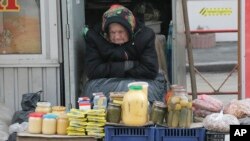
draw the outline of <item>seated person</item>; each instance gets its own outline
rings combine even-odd
[[[83,32],[86,43],[85,69],[86,67],[88,80],[84,87],[83,96],[93,97],[92,94],[96,92],[103,92],[108,97],[110,92],[128,91],[128,83],[132,82],[141,81],[147,82],[149,84],[148,91],[148,99],[151,103],[156,100],[159,101],[163,101],[163,97],[167,89],[168,84],[163,75],[164,74],[159,73],[159,68],[155,46],[155,34],[152,29],[145,26],[137,21],[130,10],[123,6],[117,4],[111,6],[103,15],[102,20],[102,24],[92,29],[88,29],[87,27],[83,28]]]

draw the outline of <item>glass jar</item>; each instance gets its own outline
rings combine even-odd
[[[57,126],[56,122],[57,124],[56,117],[57,119],[57,115],[53,114],[46,114],[43,116],[42,129],[42,133],[45,134],[51,135],[56,133]]]
[[[57,122],[57,134],[62,135],[66,135],[67,133],[67,129],[69,125],[69,121],[67,115],[66,114],[62,114],[58,117]]]
[[[29,121],[28,128],[28,132],[34,134],[40,134],[42,130],[42,119],[43,113],[32,112],[34,113],[30,113],[29,116],[28,123]]]
[[[147,121],[148,117],[148,102],[144,95],[143,91],[142,90],[142,86],[139,86],[133,85],[129,87],[129,91],[124,95],[122,107],[122,118],[123,122],[125,125],[136,126],[140,126],[144,125]]]
[[[51,113],[52,109],[51,111],[51,103],[49,102],[37,102],[37,106],[35,110],[35,112],[39,112],[47,114],[47,113]]]
[[[151,121],[155,124],[162,124],[166,113],[166,106],[163,102],[157,101],[156,100],[153,104],[150,117],[150,121]]]
[[[168,103],[168,121],[167,123],[169,127],[173,127],[174,128],[178,127],[182,128],[186,128],[190,126],[191,125],[187,123],[187,119],[188,120],[191,118],[189,112],[190,106],[190,102],[189,104],[187,93],[185,89],[184,88],[180,88],[179,89],[175,89],[174,88],[173,95],[170,99]]]
[[[107,109],[107,121],[109,122],[116,123],[120,123],[121,117],[121,105],[113,103],[109,103]]]

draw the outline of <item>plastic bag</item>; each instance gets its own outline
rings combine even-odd
[[[230,125],[238,125],[240,124],[238,119],[234,116],[229,114],[224,114],[221,112],[219,113],[214,113],[210,115],[209,115],[203,120],[203,124],[206,129],[211,131],[222,132],[229,132],[230,130]]]
[[[15,113],[12,119],[12,125],[13,123],[17,123],[21,124],[23,122],[28,122],[28,117],[29,113],[34,112],[34,110],[30,110],[32,111],[19,111],[15,112]]]
[[[27,130],[28,128],[28,122],[24,122],[20,124],[18,123],[13,124],[9,126],[9,134],[11,134],[15,132],[23,132]]]
[[[31,93],[23,94],[21,103],[22,109],[22,111],[19,111],[15,112],[15,113],[11,121],[12,124],[17,123],[27,122],[28,121],[28,117],[29,113],[34,112],[36,107],[37,102],[41,101],[40,100],[40,95],[42,92],[43,91],[39,91],[35,93]]]
[[[39,91],[35,93],[31,93],[23,94],[22,97],[21,106],[23,111],[27,111],[35,109],[36,107],[37,102],[40,101],[40,95],[42,92],[43,91]]]
[[[245,99],[243,100],[233,100],[228,104],[225,106],[224,111],[225,114],[230,114],[236,116],[238,118],[243,118],[247,116],[250,116],[250,99]]]
[[[200,109],[209,111],[214,112],[219,112],[221,111],[223,107],[223,103],[219,100],[210,96],[206,95],[199,95],[197,99],[193,100],[193,105],[195,109]]]

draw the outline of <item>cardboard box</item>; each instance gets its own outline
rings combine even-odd
[[[22,132],[17,134],[17,141],[97,141],[98,139],[94,137],[86,136],[75,136],[59,135],[52,135],[36,134],[32,134],[24,132]]]

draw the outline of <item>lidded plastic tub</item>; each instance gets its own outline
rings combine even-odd
[[[37,102],[37,106],[35,110],[37,112],[45,113],[46,114],[51,112],[52,111],[51,107],[51,103],[49,102]]]
[[[57,126],[57,115],[53,114],[45,114],[43,117],[42,129],[42,133],[45,134],[50,134],[50,135],[52,134],[56,134]]]
[[[42,121],[43,113],[32,112],[34,113],[30,113],[29,116],[28,123],[29,121],[28,131],[29,133],[36,134],[40,134],[42,130]]]
[[[57,134],[62,135],[66,135],[67,133],[67,129],[69,125],[69,121],[67,115],[65,114],[60,114],[60,115],[57,120]]]

